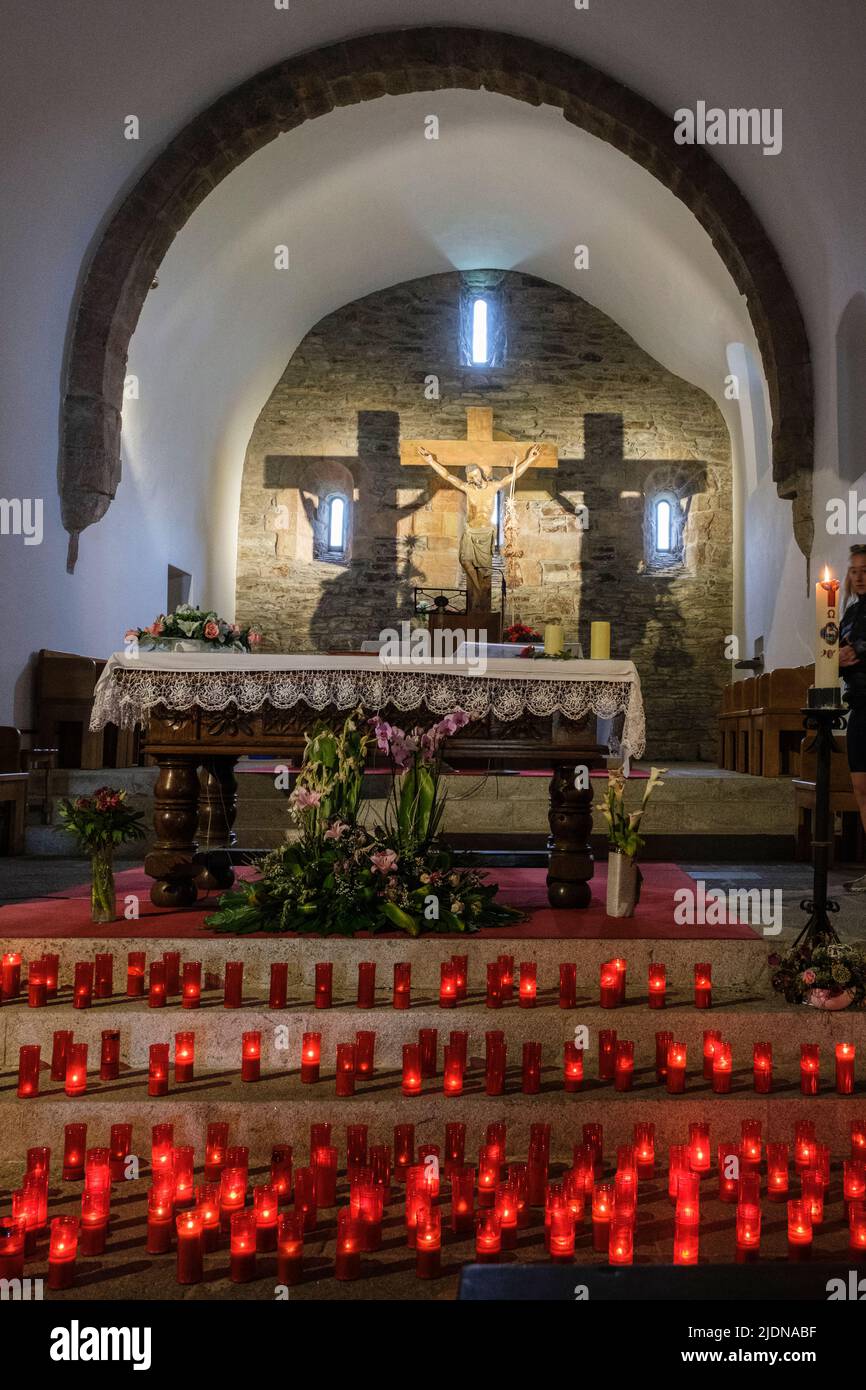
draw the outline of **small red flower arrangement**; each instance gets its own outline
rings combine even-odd
[[[516,623],[504,630],[503,641],[509,644],[539,643],[543,640],[543,636],[530,627],[521,623]]]

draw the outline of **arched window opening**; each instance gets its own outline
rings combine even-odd
[[[673,547],[672,510],[670,502],[666,499],[659,499],[655,505],[655,512],[654,541],[656,551],[660,554],[671,554]]]
[[[340,561],[345,558],[347,547],[347,530],[348,510],[346,498],[339,494],[333,494],[325,500],[324,511],[324,532],[325,554],[321,557],[331,561]]]
[[[486,365],[489,361],[489,346],[488,323],[489,307],[486,299],[479,297],[474,300],[472,308],[472,362],[476,365]]]

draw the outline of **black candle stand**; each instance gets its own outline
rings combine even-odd
[[[815,809],[812,832],[813,885],[812,896],[801,901],[800,908],[811,915],[793,943],[793,950],[802,945],[812,947],[840,941],[829,914],[839,912],[839,902],[828,898],[827,883],[832,837],[830,818],[830,782],[831,758],[837,751],[833,734],[845,726],[845,712],[840,703],[838,689],[824,690],[814,688],[809,692],[810,704],[803,712],[805,730],[814,732],[814,737],[804,750],[816,749]]]

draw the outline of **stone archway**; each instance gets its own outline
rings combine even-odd
[[[670,189],[702,224],[748,305],[768,382],[773,421],[773,474],[780,497],[794,500],[794,526],[802,548],[808,553],[813,442],[813,394],[808,342],[796,297],[771,241],[735,184],[702,147],[674,144],[672,119],[639,95],[578,59],[522,37],[469,28],[416,28],[360,37],[296,57],[263,71],[223,96],[186,126],[155,159],[110,220],[93,256],[74,305],[62,410],[59,480],[63,523],[70,536],[68,569],[74,569],[79,532],[104,517],[119,484],[121,409],[129,343],[154,276],[174,237],[213,188],[246,158],[278,136],[336,108],[380,97],[456,88],[483,89],[529,103],[560,108],[566,120],[620,149]]]

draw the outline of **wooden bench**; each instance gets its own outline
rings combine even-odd
[[[42,648],[36,659],[35,700],[35,725],[37,742],[43,748],[57,748],[57,767],[90,769],[135,766],[139,763],[140,729],[119,729],[112,724],[94,734],[89,729],[95,686],[105,665],[104,661]]]
[[[860,862],[866,855],[866,839],[848,768],[844,734],[835,736],[836,751],[830,759],[830,815],[841,817],[841,832],[834,835],[830,853],[831,861],[837,856],[845,862]],[[801,741],[799,760],[802,775],[793,779],[795,798],[796,824],[795,859],[808,861],[812,855],[812,828],[815,810],[816,788],[816,759],[814,749],[806,749],[811,739],[811,734]]]
[[[21,854],[24,850],[24,845],[27,799],[28,773],[21,768],[21,734],[17,728],[0,727],[0,854]]]
[[[733,684],[725,688],[719,719],[719,766],[729,770],[765,777],[791,776],[799,772],[799,751],[803,736],[803,708],[806,702],[806,692],[814,680],[814,666],[780,668]]]

